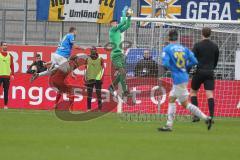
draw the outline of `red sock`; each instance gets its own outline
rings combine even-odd
[[[57,93],[55,104],[57,104],[59,101],[62,95],[61,93]]]

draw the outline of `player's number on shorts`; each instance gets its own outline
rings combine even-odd
[[[182,52],[176,52],[175,51],[174,56],[177,60],[177,63],[176,64],[178,68],[185,68],[185,64],[186,64],[184,57],[184,54],[186,53]]]

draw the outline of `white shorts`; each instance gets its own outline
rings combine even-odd
[[[183,102],[187,100],[189,95],[189,93],[187,87],[187,83],[182,83],[184,84],[174,85],[173,84],[172,90],[171,90],[169,95],[170,97],[174,97],[178,99],[180,101],[178,102]]]
[[[68,61],[68,59],[55,53],[55,54],[52,55],[52,61],[51,61],[52,63],[50,68],[46,71],[39,73],[39,76],[42,76],[51,75],[51,74],[54,69],[58,69],[58,68],[62,70],[63,72],[67,73],[70,68]]]
[[[65,73],[66,73],[70,70],[70,66],[68,62],[68,59],[62,56],[55,53],[55,54],[52,55],[52,64],[51,68],[53,69],[53,68],[57,69],[57,68],[61,70]]]
[[[68,61],[68,59],[62,56],[55,53],[55,54],[52,55],[52,65],[57,65],[58,66]]]

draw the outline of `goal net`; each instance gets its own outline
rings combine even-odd
[[[179,32],[179,43],[191,49],[195,43],[201,40],[201,31],[202,27],[206,26],[212,29],[211,39],[219,46],[220,51],[220,55],[217,67],[215,70],[215,90],[214,94],[215,100],[215,117],[240,117],[240,81],[236,79],[237,71],[237,65],[240,61],[239,57],[240,51],[240,21],[224,21],[218,20],[214,21],[206,20],[190,20],[172,19],[150,18],[142,18],[132,17],[132,23],[131,28],[126,31],[124,35],[124,42],[128,44],[127,48],[131,43],[131,47],[126,49],[126,59],[127,81],[129,90],[132,92],[133,96],[132,100],[126,99],[122,100],[122,103],[118,107],[118,112],[127,120],[149,120],[163,117],[167,114],[168,102],[168,97],[172,84],[170,72],[164,73],[161,67],[161,56],[163,47],[168,43],[167,37],[169,29],[176,28]],[[209,115],[207,99],[202,85],[198,94],[198,104],[203,112]],[[190,117],[190,113],[176,102],[177,104],[177,113],[178,117]],[[189,89],[191,84],[189,81]]]

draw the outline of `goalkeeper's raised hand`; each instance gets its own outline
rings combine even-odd
[[[126,13],[129,7],[127,6],[126,5],[122,11],[122,17],[126,17]]]
[[[131,17],[133,14],[133,10],[130,8],[128,8],[126,12],[126,16],[129,18],[131,18]]]

